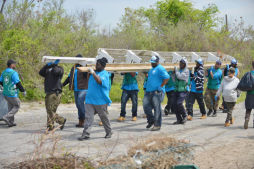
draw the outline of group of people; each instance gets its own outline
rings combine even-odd
[[[223,73],[221,69],[221,61],[217,60],[214,66],[206,70],[204,68],[204,64],[202,59],[196,60],[196,65],[194,69],[188,70],[188,62],[186,58],[181,59],[179,63],[179,67],[167,72],[165,68],[159,63],[160,60],[158,56],[152,56],[150,60],[151,65],[151,69],[145,73],[145,78],[143,86],[144,90],[143,107],[144,112],[147,119],[147,124],[146,128],[152,131],[156,131],[160,130],[162,123],[162,109],[161,104],[166,93],[168,99],[167,104],[164,110],[165,115],[172,114],[176,114],[176,120],[173,125],[184,124],[188,121],[193,119],[193,106],[196,99],[199,106],[202,120],[209,116],[215,117],[217,114],[220,97],[222,93],[224,111],[228,113],[225,122],[225,128],[234,123],[234,119],[232,113],[238,97],[240,96],[240,92],[237,88],[239,81],[237,77],[239,73],[237,66],[237,62],[234,58],[229,66],[228,64]],[[59,61],[51,62],[42,67],[39,73],[44,79],[44,86],[46,95],[45,99],[45,103],[47,114],[47,126],[48,130],[53,130],[55,122],[59,124],[61,131],[64,127],[67,119],[59,115],[56,112],[61,100],[62,87],[69,85],[69,89],[74,91],[75,103],[78,110],[78,122],[75,127],[85,128],[79,140],[85,140],[90,138],[91,129],[94,121],[94,115],[98,114],[100,118],[100,124],[103,125],[106,133],[105,138],[111,138],[112,134],[112,130],[108,116],[108,107],[111,102],[109,95],[113,80],[114,74],[105,70],[107,62],[106,58],[97,59],[95,70],[89,67],[88,72],[82,72],[76,69],[82,65],[76,64],[72,67],[67,79],[62,83],[64,69],[58,65]],[[9,127],[15,126],[14,120],[14,116],[18,111],[20,107],[20,101],[18,97],[19,90],[26,96],[26,92],[21,83],[18,74],[15,70],[16,64],[15,60],[8,60],[7,65],[7,69],[1,74],[0,83],[3,87],[3,94],[8,104],[8,113],[2,118]],[[125,121],[126,111],[126,104],[130,98],[132,102],[132,121],[137,121],[138,103],[138,94],[139,90],[137,77],[139,72],[132,72],[128,73],[121,73],[123,76],[120,117],[118,119],[119,123]],[[246,113],[244,128],[247,129],[251,111],[254,107],[254,89],[247,92],[245,103]],[[253,60],[251,73],[254,77],[254,62]],[[207,87],[204,95],[204,84],[207,78]],[[82,57],[82,55],[78,55],[75,57]],[[186,104],[184,107],[184,100]],[[208,112],[206,111],[207,106]]]

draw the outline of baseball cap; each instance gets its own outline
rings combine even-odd
[[[203,65],[203,60],[200,58],[195,61],[201,65]]]
[[[236,59],[232,59],[231,62],[231,64],[237,64],[237,60]]]
[[[151,57],[150,62],[151,63],[158,63],[159,61],[159,57],[155,55]]]
[[[220,60],[217,60],[216,63],[217,64],[221,65],[222,64]]]

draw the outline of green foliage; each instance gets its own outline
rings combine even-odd
[[[98,48],[111,48],[142,49],[158,51],[216,51],[228,54],[237,58],[244,66],[240,68],[241,75],[251,68],[250,61],[254,59],[254,31],[252,27],[246,27],[243,20],[233,23],[231,27],[227,30],[217,15],[219,11],[215,4],[210,4],[201,10],[194,8],[193,3],[189,1],[171,0],[160,0],[149,8],[144,8],[134,9],[126,8],[125,13],[119,21],[118,25],[112,31],[107,29],[99,30],[93,22],[94,10],[81,11],[74,14],[67,13],[63,8],[64,0],[55,0],[31,1],[26,0],[22,1],[10,0],[4,11],[3,15],[0,14],[0,73],[6,68],[6,61],[11,58],[17,61],[17,70],[27,91],[26,99],[21,96],[22,100],[30,101],[43,99],[45,95],[44,92],[43,79],[37,74],[42,66],[41,59],[43,55],[54,56],[74,56],[80,53],[86,57],[95,57]],[[110,94],[112,102],[120,102],[122,77],[117,76],[114,81]],[[69,91],[68,86],[63,89],[62,100],[63,103],[69,103],[74,102],[73,91]],[[142,87],[143,79],[142,75],[138,75],[140,92],[139,93],[139,103],[141,103],[144,95]],[[62,65],[65,71],[63,81],[67,78],[72,65]],[[36,8],[38,2],[41,9]]]

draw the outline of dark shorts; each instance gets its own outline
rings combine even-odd
[[[245,108],[248,109],[254,109],[254,94],[248,94],[246,95],[245,104]]]

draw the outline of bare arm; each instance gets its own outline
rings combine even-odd
[[[164,79],[162,85],[161,83],[161,87],[162,87],[167,84],[167,83],[169,79]]]
[[[102,83],[102,82],[99,76],[94,72],[93,74],[92,74],[96,82],[101,85]]]

